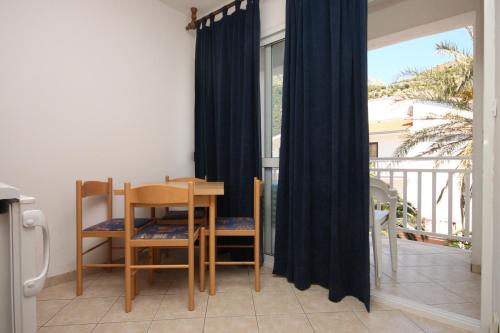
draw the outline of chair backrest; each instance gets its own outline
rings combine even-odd
[[[134,207],[162,207],[172,205],[178,205],[187,206],[188,210],[188,227],[190,230],[194,228],[194,208],[193,183],[189,182],[186,184],[178,184],[172,183],[149,185],[145,185],[132,188],[129,182],[126,182],[124,186],[125,194],[125,233],[126,237],[130,237],[133,229],[134,211]]]
[[[88,181],[76,180],[76,211],[77,229],[80,230],[82,229],[82,224],[83,214],[82,210],[83,204],[83,198],[91,197],[96,196],[103,196],[106,198],[107,208],[107,220],[112,219],[113,213],[113,183],[112,178],[108,178],[107,181]]]
[[[206,175],[205,178],[187,177],[183,177],[170,179],[169,175],[165,176],[165,181],[166,183],[171,182],[195,182],[193,183],[200,182],[207,182],[207,179]]]
[[[190,182],[194,183],[207,182],[207,178],[205,175],[205,178],[187,177],[172,178],[172,180],[168,175],[166,176],[165,177],[165,182],[167,183],[172,182],[170,183],[183,182]],[[166,207],[166,211],[168,212],[170,208],[168,207]]]
[[[370,177],[370,182],[370,227],[373,223],[375,218],[375,211],[376,209],[380,210],[382,204],[390,202],[394,194],[392,188],[391,190],[390,185],[377,178]]]
[[[390,186],[386,183],[379,179],[375,178],[370,178],[370,197],[374,200],[379,204],[388,202],[390,199]]]

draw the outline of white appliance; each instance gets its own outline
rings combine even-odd
[[[43,287],[48,270],[49,260],[49,234],[44,214],[39,210],[33,210],[34,198],[23,196],[18,189],[0,182],[0,332],[29,333],[37,332],[36,311],[36,296]],[[43,266],[40,272],[37,272],[36,263],[36,234],[35,230],[39,226],[43,232]]]

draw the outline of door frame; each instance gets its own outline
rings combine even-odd
[[[483,13],[484,17],[483,34],[484,45],[489,45],[489,47],[484,47],[483,70],[483,127],[482,190],[482,251],[481,274],[481,331],[486,333],[490,331],[493,322],[494,262],[494,194],[495,143],[495,124],[497,111],[495,91],[495,79],[496,69],[495,58],[496,54],[495,45],[495,17],[496,15],[495,0],[483,0]]]

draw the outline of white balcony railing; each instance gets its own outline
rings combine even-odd
[[[471,242],[473,227],[471,219],[472,205],[472,164],[470,158],[445,157],[411,157],[407,158],[379,158],[370,160],[370,171],[372,175],[388,183],[397,190],[400,198],[398,213],[400,225],[399,230],[408,233],[445,239]]]

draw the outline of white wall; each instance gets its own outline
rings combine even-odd
[[[396,1],[376,0],[369,5],[368,30],[369,49],[373,49],[428,35],[437,33],[462,27],[473,23],[473,12],[481,9],[482,0],[400,0]]]
[[[407,133],[400,131],[402,132],[394,132],[382,133],[376,134],[370,133],[369,138],[369,143],[378,142],[378,157],[382,158],[389,157],[393,157],[394,153],[397,148],[404,140],[404,135]]]
[[[261,0],[260,4],[261,16],[261,36],[266,37],[272,34],[285,29],[286,1],[284,0]]]
[[[5,0],[0,2],[0,158],[0,180],[21,188],[27,194],[36,196],[38,205],[46,214],[52,235],[50,276],[72,271],[75,267],[75,179],[103,179],[109,176],[114,177],[116,187],[120,187],[126,179],[135,183],[161,181],[165,175],[187,175],[193,172],[194,121],[193,111],[194,89],[194,36],[184,30],[188,18],[157,0],[84,0],[23,1]],[[115,216],[123,216],[122,200],[115,198]]]
[[[500,225],[499,221],[500,213],[500,198],[499,194],[500,190],[500,120],[497,115],[496,121],[495,140],[495,186],[494,205],[495,209],[494,216],[494,245],[493,261],[494,267],[493,280],[495,284],[493,287],[494,312],[500,317],[500,246],[498,246],[498,241],[500,238]],[[500,29],[500,6],[497,1],[495,4],[495,20],[496,24],[495,39],[496,39],[494,51],[495,51],[496,91],[497,111],[500,98]]]

